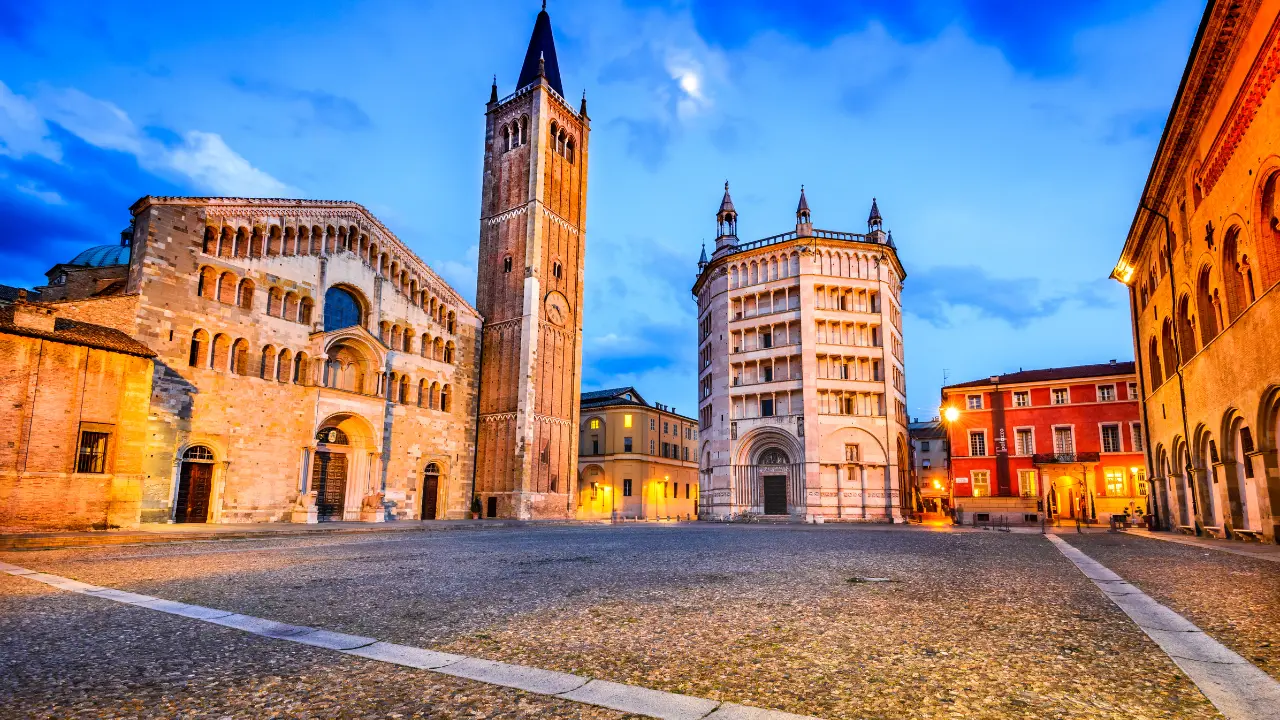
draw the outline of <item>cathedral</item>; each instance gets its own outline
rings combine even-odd
[[[576,511],[577,458],[588,135],[585,97],[576,109],[564,98],[549,16],[539,13],[515,90],[501,99],[495,82],[487,106],[476,306],[470,304],[364,206],[346,201],[210,197],[143,197],[130,208],[132,221],[117,244],[95,247],[49,269],[47,285],[0,300],[0,344],[6,400],[0,421],[18,432],[0,453],[0,529],[109,528],[148,522],[299,522],[486,517],[565,518]]]

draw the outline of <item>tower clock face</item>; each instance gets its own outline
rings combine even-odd
[[[556,325],[562,327],[568,322],[570,315],[568,302],[564,295],[557,291],[551,291],[545,298],[544,303],[547,320]]]

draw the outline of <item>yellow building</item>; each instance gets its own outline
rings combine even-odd
[[[579,483],[577,514],[579,519],[659,519],[697,516],[699,495],[696,455],[698,433],[696,421],[660,404],[649,404],[632,386],[582,393],[578,467]]]

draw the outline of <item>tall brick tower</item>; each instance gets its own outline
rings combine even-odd
[[[575,511],[576,500],[586,199],[589,127],[585,97],[576,112],[564,96],[546,3],[537,18],[514,94],[499,100],[496,80],[487,107],[478,273],[477,308],[484,318],[475,493],[486,516],[527,519],[571,517]]]

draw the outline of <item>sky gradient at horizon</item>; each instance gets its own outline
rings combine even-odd
[[[633,384],[648,398],[696,416],[696,311],[690,292],[702,243],[715,239],[714,217],[725,179],[731,180],[744,241],[791,230],[799,187],[804,184],[816,227],[862,233],[872,196],[876,197],[908,273],[903,301],[909,413],[924,418],[935,415],[944,371],[953,383],[1015,370],[1133,358],[1126,292],[1108,276],[1124,240],[1204,5],[1192,0],[1080,0],[1063,7],[989,0],[808,2],[784,6],[768,0],[552,0],[550,8],[566,95],[587,94],[592,122],[588,223],[583,390]],[[0,4],[0,217],[9,231],[0,236],[0,284],[41,285],[44,270],[92,245],[112,243],[129,220],[128,206],[142,195],[282,196],[353,200],[366,206],[467,298],[474,297],[485,106],[494,73],[502,95],[513,91],[538,2],[409,3],[388,1],[178,4],[156,15],[142,2]]]

